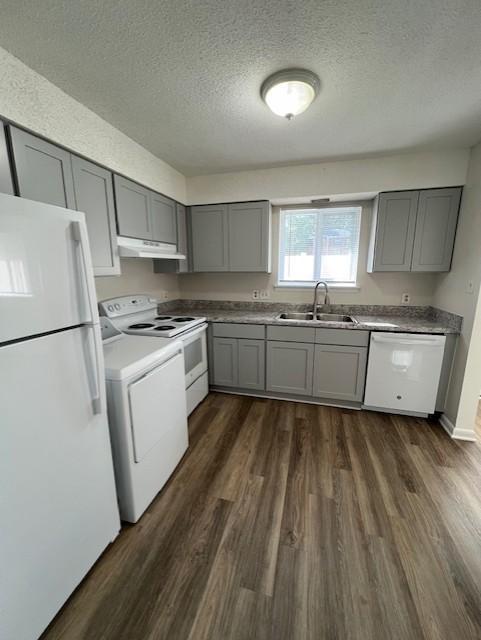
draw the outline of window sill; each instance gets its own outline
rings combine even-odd
[[[291,289],[306,290],[304,289],[312,290],[317,283],[313,282],[311,283],[278,283],[274,285],[274,289]],[[327,282],[328,286],[329,292],[345,292],[360,291],[361,287],[356,284],[334,284],[330,285]]]

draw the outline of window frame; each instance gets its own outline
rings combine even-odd
[[[360,290],[359,281],[359,262],[361,254],[361,245],[364,208],[366,202],[362,201],[349,201],[347,202],[332,202],[324,204],[321,206],[314,206],[309,203],[294,205],[279,206],[279,225],[277,241],[278,241],[278,252],[276,282],[275,288],[286,289],[291,288],[295,289],[310,288],[319,280],[282,280],[281,275],[282,271],[281,264],[283,254],[281,241],[283,214],[295,211],[310,211],[315,210],[319,211],[331,209],[356,208],[360,210],[359,221],[357,263],[355,269],[355,281],[326,280],[330,290]],[[318,258],[317,254],[314,259],[316,264]],[[319,225],[320,215],[316,224]],[[316,230],[316,242],[318,241],[317,232]]]

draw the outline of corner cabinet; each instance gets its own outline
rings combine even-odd
[[[191,226],[192,266],[194,272],[220,271],[225,272],[270,272],[271,266],[270,244],[271,238],[271,207],[269,201],[191,206]]]
[[[13,183],[9,159],[5,133],[4,123],[0,120],[0,192],[3,193],[13,195],[14,193]]]
[[[429,272],[449,271],[453,251],[462,187],[381,193],[376,199],[374,209],[368,260],[368,272],[396,271]]]
[[[210,349],[211,369],[211,383],[217,386],[238,388],[263,391],[265,387],[265,327],[261,325],[253,325],[229,323],[213,323]]]

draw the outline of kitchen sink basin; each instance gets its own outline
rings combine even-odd
[[[351,316],[339,314],[329,313],[322,313],[316,315],[316,320],[324,322],[333,322],[352,323],[356,324],[356,320],[351,317]]]
[[[313,319],[313,314],[311,313],[297,313],[293,312],[295,313],[282,313],[279,315],[279,319],[286,320],[293,320],[312,321]]]
[[[330,322],[356,324],[356,320],[350,316],[341,314],[329,313],[322,313],[318,314],[314,317],[312,313],[299,313],[294,312],[290,313],[281,313],[277,318],[281,320],[292,320],[324,322],[326,323]]]

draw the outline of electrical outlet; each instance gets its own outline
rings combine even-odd
[[[254,300],[258,300],[260,298],[260,294],[259,290],[253,290],[252,293],[252,297]]]
[[[270,294],[269,290],[260,290],[260,299],[269,299],[270,295]]]
[[[471,294],[473,294],[474,290],[474,284],[473,280],[468,280],[466,287],[466,293]]]
[[[410,302],[410,294],[408,293],[403,293],[401,297],[401,304],[409,304]]]

